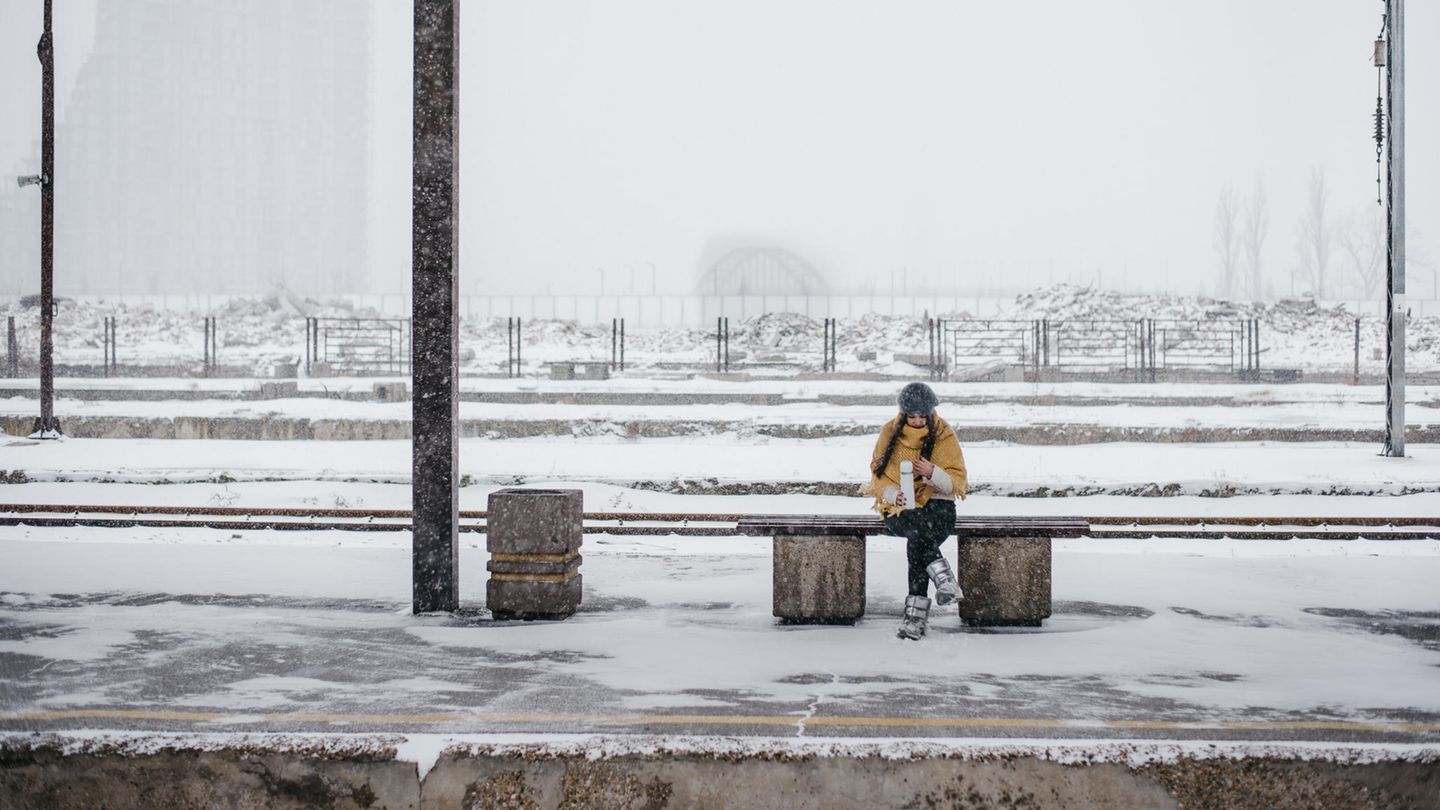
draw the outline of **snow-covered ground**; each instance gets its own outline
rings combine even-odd
[[[280,293],[259,299],[233,299],[212,311],[181,311],[87,301],[62,304],[54,327],[57,363],[100,365],[104,357],[102,322],[106,316],[115,317],[119,364],[200,366],[204,353],[204,317],[216,317],[220,363],[252,368],[258,376],[270,376],[275,364],[305,357],[305,315],[329,318],[374,318],[380,314],[342,300],[316,302]],[[1308,299],[1269,302],[1231,302],[1189,297],[1133,295],[1061,284],[1018,296],[1001,318],[1018,320],[1083,321],[1132,321],[1143,318],[1206,322],[1254,318],[1260,324],[1261,367],[1337,373],[1354,370],[1356,315],[1341,306],[1320,306]],[[868,314],[838,321],[836,361],[840,372],[910,374],[917,367],[897,355],[927,356],[930,335],[919,318]],[[798,313],[779,312],[736,320],[730,327],[731,360],[820,368],[824,330],[821,321]],[[523,326],[523,359],[528,374],[543,374],[545,362],[611,360],[611,326],[585,325],[566,320],[527,319]],[[715,333],[709,329],[630,327],[625,339],[626,368],[655,369],[667,363],[702,367],[715,361]],[[461,320],[462,372],[494,373],[505,368],[509,335],[505,318]],[[1440,371],[1440,317],[1416,317],[1407,324],[1407,367],[1413,374]],[[1385,320],[1369,313],[1360,317],[1360,369],[1363,374],[1384,373]],[[15,315],[23,357],[38,355],[38,313],[11,302],[0,307],[0,317]],[[952,352],[954,364],[965,366],[986,360]],[[970,313],[951,311],[938,317],[966,319]]]
[[[1054,615],[1040,630],[966,630],[952,611],[937,612],[932,633],[918,645],[893,636],[904,593],[904,548],[894,538],[871,538],[867,553],[867,616],[853,627],[785,627],[771,617],[771,554],[766,538],[588,536],[583,550],[584,602],[577,616],[560,623],[494,622],[484,610],[484,538],[461,535],[460,613],[412,616],[408,534],[24,527],[0,528],[0,734],[62,729],[88,739],[122,728],[240,740],[251,733],[373,731],[418,735],[634,733],[876,738],[1169,738],[1257,741],[1397,742],[1433,759],[1439,745],[1440,541],[1057,540],[1054,558]],[[965,440],[965,425],[1045,421],[1126,425],[1383,425],[1383,390],[1344,386],[960,384],[940,384],[941,413],[959,426],[976,494],[960,506],[964,514],[1440,516],[1440,447],[1411,442],[1406,459],[1382,458],[1375,444],[1346,442],[1032,445]],[[878,424],[891,416],[895,382],[660,380],[634,376],[603,381],[465,379],[465,391],[494,394],[659,396],[642,405],[466,402],[461,415],[538,421],[725,418],[750,428],[652,439],[617,433],[462,440],[460,507],[479,510],[496,487],[579,487],[589,511],[864,513],[868,502],[855,496]],[[408,507],[411,445],[403,441],[288,442],[0,437],[0,503]],[[90,402],[61,396],[59,414],[308,416],[407,419],[409,405],[335,400]],[[855,434],[784,440],[754,426],[782,422],[863,428]],[[109,381],[74,381],[74,385],[234,391],[234,381]],[[1410,387],[1411,424],[1433,423],[1437,390]],[[3,403],[10,414],[34,413],[33,395]],[[303,386],[366,387],[370,380],[300,381]],[[721,396],[721,402],[677,403],[687,393]]]

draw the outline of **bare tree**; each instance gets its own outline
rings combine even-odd
[[[1316,165],[1311,172],[1307,207],[1298,225],[1298,237],[1299,259],[1295,271],[1305,281],[1309,282],[1316,299],[1324,299],[1329,291],[1327,287],[1330,255],[1334,235],[1327,217],[1328,193],[1324,168]]]
[[[1241,245],[1246,260],[1249,296],[1255,301],[1263,298],[1262,280],[1262,252],[1269,228],[1268,199],[1262,177],[1257,175],[1251,196],[1243,211],[1240,232]]]
[[[1221,273],[1217,293],[1219,297],[1228,299],[1234,296],[1238,285],[1236,276],[1239,262],[1240,240],[1238,221],[1240,210],[1240,203],[1238,197],[1232,187],[1226,186],[1220,193],[1212,226],[1212,239],[1214,248],[1220,260]]]
[[[1379,285],[1383,281],[1386,268],[1386,253],[1384,236],[1385,220],[1382,208],[1370,205],[1351,213],[1337,230],[1337,239],[1349,267],[1365,299],[1375,299],[1379,293]]]

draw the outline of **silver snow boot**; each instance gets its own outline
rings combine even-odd
[[[910,595],[905,599],[904,617],[900,626],[897,631],[897,637],[912,640],[918,640],[925,634],[927,627],[927,618],[931,600],[927,597]]]
[[[941,606],[949,605],[964,596],[952,570],[945,558],[941,557],[932,562],[926,569],[930,579],[934,582],[936,589],[935,604]]]

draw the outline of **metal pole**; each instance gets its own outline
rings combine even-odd
[[[624,361],[625,341],[625,319],[621,318],[619,322],[619,368],[623,373],[625,365]]]
[[[929,376],[931,380],[937,379],[936,355],[936,344],[935,321],[932,317],[927,320],[927,335],[929,342]]]
[[[1405,431],[1404,403],[1405,395],[1405,223],[1404,60],[1404,0],[1387,0],[1386,31],[1387,53],[1386,63],[1388,108],[1389,112],[1387,176],[1388,199],[1387,302],[1387,383],[1386,394],[1387,418],[1382,456],[1404,457]]]
[[[413,503],[412,558],[412,608],[415,613],[456,610],[459,601],[458,484],[458,361],[459,53],[459,0],[414,0],[413,34],[412,317],[412,345],[414,353],[412,415]]]
[[[729,341],[728,318],[727,316],[724,320],[724,332],[725,336],[724,341],[724,361],[725,371],[728,373],[730,369],[729,364]]]
[[[618,318],[612,317],[612,337],[610,369],[613,371],[618,368],[617,360],[618,326]]]
[[[7,376],[13,378],[18,377],[18,343],[16,334],[15,317],[10,315],[8,319],[7,342]]]
[[[54,155],[54,62],[52,20],[52,0],[45,0],[43,8],[43,30],[36,52],[42,67],[42,149],[40,183],[41,199],[41,262],[40,383],[41,411],[32,431],[38,438],[58,438],[61,434],[61,426],[54,414],[53,322],[54,316],[53,275]]]
[[[717,317],[716,346],[716,373],[720,373],[722,368],[722,352],[721,348],[722,334],[722,329],[723,317]]]
[[[1352,380],[1352,384],[1359,385],[1360,345],[1360,327],[1361,319],[1357,317],[1354,322],[1354,368]]]

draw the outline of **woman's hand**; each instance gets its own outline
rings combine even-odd
[[[913,462],[913,468],[915,472],[926,478],[930,478],[934,471],[934,464],[925,458],[920,458]]]

